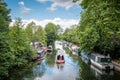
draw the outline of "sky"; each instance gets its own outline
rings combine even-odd
[[[40,25],[44,27],[44,26],[50,22],[55,23],[53,24],[59,25],[64,28],[70,27],[72,25],[78,24],[78,23],[80,19],[80,13],[82,10],[83,9],[79,6],[80,2],[74,3],[73,4],[72,0],[4,0],[7,4],[9,9],[11,9],[11,10],[10,14],[13,21],[11,24],[11,26],[14,21],[16,17],[17,18],[20,17],[26,25],[32,21],[33,21],[38,25]]]

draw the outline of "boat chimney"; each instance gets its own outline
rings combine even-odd
[[[110,57],[110,54],[108,53],[107,57]]]

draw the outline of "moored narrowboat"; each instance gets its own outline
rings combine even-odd
[[[91,56],[90,60],[92,65],[93,65],[99,68],[99,69],[106,70],[110,70],[114,69],[114,65],[112,64],[110,56],[104,56],[96,53],[92,53]]]
[[[37,53],[37,60],[40,61],[44,59],[46,54],[47,53],[43,50],[38,50]]]

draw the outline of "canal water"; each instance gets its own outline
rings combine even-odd
[[[91,65],[85,63],[85,61],[84,61],[78,56],[72,55],[69,53],[67,53],[63,51],[64,53],[63,52],[65,59],[65,63],[61,65],[57,65],[55,62],[56,52],[55,52],[52,54],[47,55],[46,60],[45,58],[42,62],[38,62],[34,63],[29,67],[23,70],[18,70],[15,72],[13,72],[10,78],[10,80],[120,80],[120,73],[118,72],[112,71],[108,73],[103,71],[101,71],[95,67]]]

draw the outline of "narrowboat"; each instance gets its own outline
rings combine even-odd
[[[81,51],[80,53],[81,57],[89,61],[90,61],[91,53],[88,53],[84,51]]]
[[[47,53],[43,50],[38,50],[37,53],[37,60],[40,61],[44,59],[46,54]]]
[[[63,53],[65,52],[62,50],[58,50],[56,57],[56,64],[64,64],[65,62]]]
[[[92,72],[95,73],[95,77],[96,76],[109,75],[113,75],[114,74],[113,70],[110,71],[102,70],[92,65],[90,65],[91,69]]]
[[[114,69],[114,65],[112,64],[110,56],[106,56],[95,53],[91,53],[91,59],[90,57],[91,64],[97,67],[102,70],[113,70]]]
[[[57,58],[56,63],[59,64],[64,64],[65,63],[64,58],[64,56],[62,55],[57,55]]]
[[[53,50],[51,45],[49,45],[47,49],[47,51],[48,53],[52,53]]]

